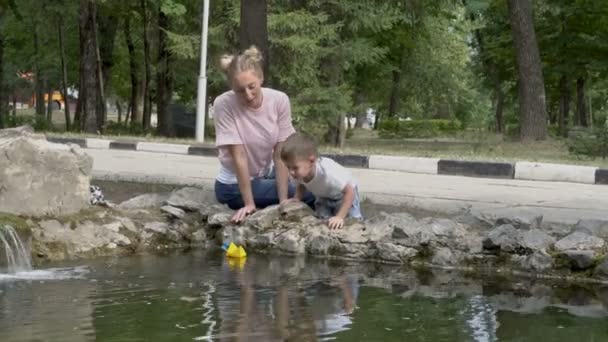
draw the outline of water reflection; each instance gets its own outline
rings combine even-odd
[[[604,324],[607,311],[608,288],[589,286],[568,286],[531,281],[509,282],[504,280],[484,281],[471,280],[449,272],[417,272],[400,267],[372,264],[356,264],[343,261],[261,256],[250,256],[244,264],[229,262],[222,254],[191,253],[102,259],[90,262],[83,279],[45,280],[15,280],[0,282],[0,341],[325,341],[533,341],[539,338],[549,341],[608,341],[608,331]]]

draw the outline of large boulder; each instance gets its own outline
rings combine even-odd
[[[58,215],[75,213],[89,205],[89,177],[92,167],[92,158],[84,153],[78,146],[73,144],[66,145],[47,142],[44,136],[32,133],[30,129],[22,128],[0,130],[0,211],[19,215],[34,216]]]

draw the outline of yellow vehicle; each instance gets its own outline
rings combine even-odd
[[[50,94],[50,106],[51,104],[53,110],[60,110],[64,108],[65,104],[65,100],[61,93],[58,91],[54,91]],[[30,107],[34,107],[36,103],[36,98],[35,94],[33,94],[30,100]],[[44,96],[45,106],[49,104],[49,93],[45,93]]]

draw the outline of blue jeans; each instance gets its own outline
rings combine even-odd
[[[315,204],[316,214],[319,218],[326,219],[330,218],[336,215],[343,203],[343,198],[336,200],[329,199],[325,198],[317,198]],[[347,216],[353,218],[361,220],[363,219],[360,206],[360,198],[359,196],[358,187],[354,187],[354,195],[353,202]]]
[[[260,178],[251,179],[251,186],[254,202],[257,208],[264,208],[271,205],[279,204],[279,200],[276,182],[276,178]],[[240,191],[238,184],[226,184],[216,181],[215,184],[215,192],[216,198],[220,203],[228,205],[232,210],[237,210],[245,206]],[[306,191],[302,200],[314,210],[315,197],[310,192]],[[295,192],[295,185],[290,182],[288,185],[288,198],[294,197]]]

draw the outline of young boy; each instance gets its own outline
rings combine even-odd
[[[295,132],[284,142],[280,157],[287,167],[291,176],[297,183],[294,199],[299,201],[303,196],[305,189],[311,192],[316,198],[315,206],[317,215],[323,219],[329,219],[328,223],[329,229],[338,229],[344,227],[344,218],[349,217],[357,219],[362,219],[358,189],[354,179],[348,170],[333,160],[329,158],[319,156],[315,142],[311,138]]]

